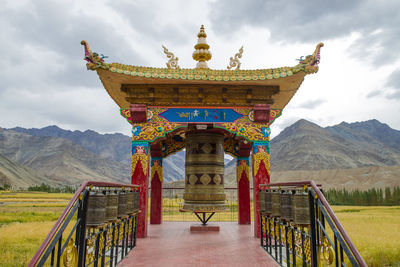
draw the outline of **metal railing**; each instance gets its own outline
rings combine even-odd
[[[110,266],[114,266],[126,256],[128,252],[134,248],[136,244],[136,236],[137,214],[131,214],[112,222],[108,222],[98,227],[88,227],[86,224],[86,216],[88,205],[89,192],[93,189],[100,190],[104,190],[108,188],[138,188],[138,185],[131,185],[89,181],[81,185],[74,195],[49,233],[38,250],[29,263],[27,267],[42,266]]]
[[[306,225],[297,225],[294,220],[286,220],[274,215],[273,213],[260,212],[261,234],[260,244],[281,266],[328,266],[332,265],[339,266],[367,266],[365,262],[354,245],[328,203],[319,187],[312,181],[302,181],[300,182],[278,183],[265,185],[261,185],[261,191],[268,192],[273,192],[281,195],[283,191],[288,192],[292,192],[301,189],[308,194],[308,209],[309,223]]]

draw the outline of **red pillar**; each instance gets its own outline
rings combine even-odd
[[[150,224],[161,224],[162,220],[162,188],[163,182],[162,184],[163,179],[162,158],[151,158],[151,196],[150,219]]]
[[[252,157],[253,171],[253,192],[254,214],[254,236],[260,238],[260,223],[259,208],[259,204],[258,200],[259,198],[259,194],[260,184],[266,184],[270,182],[270,168],[269,145],[269,141],[263,142],[258,142],[253,145],[253,153]]]
[[[237,157],[237,170],[238,192],[238,224],[251,224],[250,203],[250,188],[249,165],[249,157]]]
[[[147,142],[132,142],[132,154],[131,175],[131,179],[132,184],[139,185],[140,200],[139,204],[139,208],[140,212],[138,215],[137,233],[137,237],[142,238],[147,236],[147,228],[148,222],[147,218],[148,202],[148,181],[149,159],[149,148]]]

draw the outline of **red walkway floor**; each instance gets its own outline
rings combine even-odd
[[[164,222],[160,225],[149,225],[148,234],[147,238],[137,240],[137,245],[131,253],[118,265],[123,267],[130,266],[208,266],[278,266],[276,262],[260,247],[259,239],[253,237],[253,225],[239,225],[235,222],[222,222],[214,223],[220,225],[220,232],[189,232],[190,225],[194,222]]]

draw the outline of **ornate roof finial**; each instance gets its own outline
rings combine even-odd
[[[200,31],[197,36],[198,36],[198,41],[196,45],[194,46],[195,50],[192,56],[194,60],[198,61],[196,68],[203,68],[208,69],[208,65],[207,65],[206,61],[210,60],[212,56],[211,52],[207,49],[209,49],[209,45],[207,44],[206,39],[207,36],[204,30],[204,26],[202,24],[200,30]]]
[[[228,65],[227,68],[229,70],[235,67],[236,67],[236,70],[239,70],[241,65],[241,63],[239,59],[240,58],[242,57],[243,51],[243,45],[239,50],[239,52],[235,54],[234,59],[232,56],[230,59],[229,67]]]
[[[178,69],[180,68],[178,64],[178,57],[175,57],[173,53],[169,51],[166,47],[162,45],[163,50],[164,48],[164,52],[166,55],[169,59],[167,63],[166,62],[167,68]]]

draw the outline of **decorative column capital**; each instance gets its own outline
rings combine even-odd
[[[237,157],[237,182],[238,180],[238,183],[243,175],[243,171],[250,182],[249,169],[250,171],[249,164],[249,157]]]
[[[163,172],[162,161],[162,157],[152,157],[151,160],[151,180],[150,180],[151,182],[157,173],[158,175],[159,180],[160,178],[160,182],[163,182]]]

